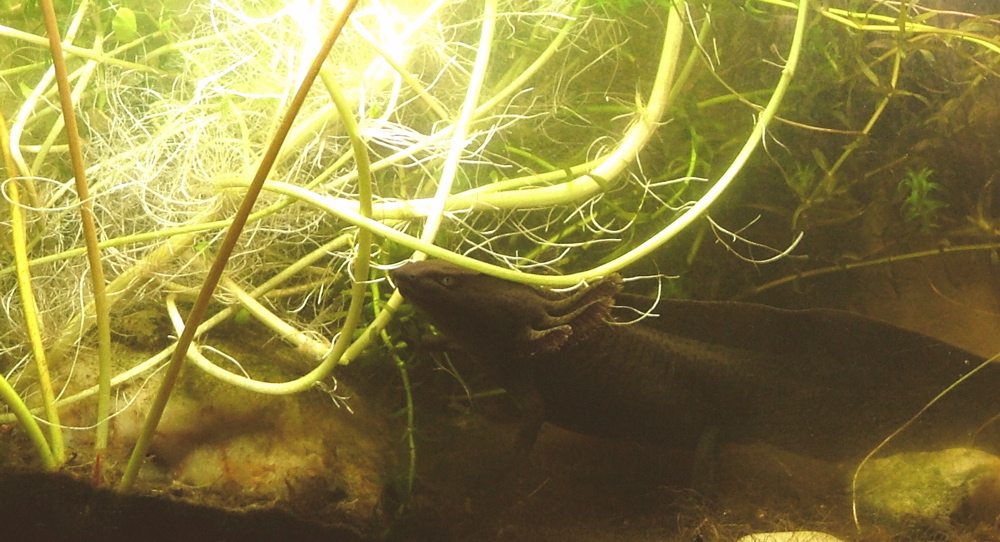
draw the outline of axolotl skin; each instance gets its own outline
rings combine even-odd
[[[622,280],[614,274],[566,294],[496,278],[440,260],[405,263],[391,275],[404,298],[426,314],[445,336],[479,360],[526,412],[522,443],[530,447],[543,421],[583,434],[693,450],[709,434],[736,441],[758,440],[794,453],[836,462],[860,460],[942,391],[985,360],[980,357],[930,337],[849,312],[825,309],[786,310],[753,303],[656,300],[622,293]],[[957,445],[974,445],[994,451],[996,441],[982,428],[1000,409],[1000,368],[991,363],[947,394],[890,442],[885,451],[933,450]]]

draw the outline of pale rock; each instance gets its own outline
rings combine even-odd
[[[982,521],[993,521],[1000,512],[1000,498],[997,493],[1000,486],[1000,458],[975,449],[955,448],[936,452],[905,453],[869,461],[858,474],[856,488],[857,509],[866,518],[884,523],[900,525],[946,525],[957,515],[969,516]]]

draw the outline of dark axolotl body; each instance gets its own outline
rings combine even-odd
[[[706,435],[718,431],[729,440],[760,440],[791,452],[833,461],[859,460],[921,409],[941,391],[981,363],[984,359],[933,338],[851,313],[826,309],[786,310],[750,303],[655,300],[621,293],[621,278],[610,276],[567,295],[496,278],[441,261],[407,263],[392,274],[403,296],[427,315],[448,338],[480,360],[525,410],[529,424],[524,443],[532,442],[543,420],[576,432],[600,437],[693,449]],[[947,446],[976,444],[992,450],[997,441],[978,429],[1000,410],[1000,367],[991,364],[956,388],[891,441],[885,450],[932,450]],[[642,312],[651,315],[631,324]]]

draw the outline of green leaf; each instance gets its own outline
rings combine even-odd
[[[112,21],[112,30],[115,38],[121,42],[130,42],[139,38],[135,12],[127,7],[120,7],[117,11]]]

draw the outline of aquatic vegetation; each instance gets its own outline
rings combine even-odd
[[[0,307],[11,326],[0,330],[3,399],[33,436],[45,466],[61,464],[59,410],[98,396],[97,421],[108,420],[111,392],[137,383],[165,365],[174,376],[183,363],[237,388],[276,395],[311,391],[381,338],[402,300],[384,283],[382,270],[410,257],[443,257],[505,278],[564,287],[633,266],[652,270],[657,252],[693,225],[708,231],[702,217],[759,162],[761,141],[785,182],[781,197],[766,196],[763,208],[789,207],[787,243],[816,224],[843,223],[865,208],[853,190],[867,177],[892,165],[859,159],[897,100],[924,95],[905,87],[908,58],[930,59],[932,44],[952,40],[974,57],[998,55],[1000,43],[968,19],[956,25],[933,10],[910,15],[880,8],[853,11],[774,0],[748,3],[748,12],[723,3],[705,8],[681,2],[485,2],[482,6],[451,0],[412,2],[259,1],[200,0],[181,9],[124,2],[110,9],[91,2],[57,3],[53,21],[63,36],[67,74],[56,76],[38,5],[0,6],[0,42],[12,52],[0,64],[2,115],[11,136],[4,140],[3,243],[0,255]],[[238,313],[258,321],[313,364],[298,378],[282,382],[231,370],[230,361],[210,350],[212,330]],[[920,171],[904,178],[903,214],[920,228],[935,228],[945,195]],[[117,336],[160,335],[165,341],[140,364],[110,365],[110,334]],[[92,344],[102,350],[101,379],[78,374]],[[846,138],[835,156],[813,139],[828,131]],[[35,425],[26,404],[49,410],[48,436]],[[27,369],[51,367],[51,390]],[[161,329],[127,315],[153,313],[165,323]],[[132,478],[145,458],[141,442],[128,469]],[[59,99],[77,113],[79,128],[65,121]],[[410,453],[414,454],[412,399],[408,397]],[[154,408],[142,439],[149,439],[158,423]],[[733,233],[719,226],[718,238],[738,239]],[[746,179],[747,193],[757,190],[756,178]],[[342,34],[331,33],[338,20],[346,20]],[[829,89],[846,82],[847,97]],[[810,10],[823,21],[808,28]]]
[[[922,232],[929,232],[939,227],[937,220],[937,211],[943,207],[947,207],[947,203],[935,198],[942,190],[942,186],[930,180],[934,170],[924,168],[919,171],[909,170],[899,185],[899,191],[904,197],[901,207],[901,215],[906,223],[912,224]]]

